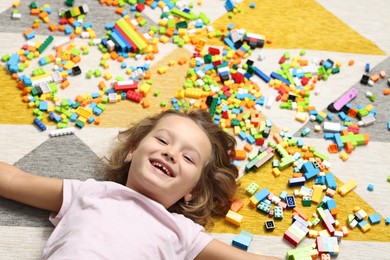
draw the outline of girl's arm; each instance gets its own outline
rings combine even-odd
[[[239,259],[248,260],[256,259],[259,260],[276,260],[281,258],[271,256],[259,255],[250,253],[239,249],[214,239],[206,246],[196,258],[197,260],[208,259],[219,260],[230,259],[241,260]]]
[[[63,197],[62,190],[62,180],[46,177],[31,175],[14,166],[0,162],[0,197],[2,197],[20,202],[35,207],[48,210],[55,212],[59,211],[62,204]]]

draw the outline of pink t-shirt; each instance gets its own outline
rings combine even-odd
[[[76,180],[64,180],[63,187],[63,203],[61,209],[55,216],[54,212],[49,219],[56,227],[47,242],[43,250],[43,259],[172,259],[194,259],[212,239],[209,235],[205,233],[204,228],[180,214],[170,213],[160,204],[122,185],[112,182],[99,182],[89,179],[84,182]]]

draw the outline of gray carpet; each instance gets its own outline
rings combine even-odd
[[[88,178],[100,179],[96,172],[101,162],[94,152],[75,135],[70,135],[49,139],[14,164],[25,171],[38,175],[61,178],[86,180]],[[38,227],[53,226],[48,220],[50,212],[38,209],[12,201],[0,198],[0,225],[5,226],[19,226]]]
[[[381,79],[372,86],[364,85],[360,83],[360,77],[357,81],[351,88],[353,87],[358,90],[358,95],[349,103],[356,107],[360,106],[365,107],[370,104],[372,104],[377,112],[374,124],[360,128],[360,133],[368,133],[371,141],[384,142],[390,142],[390,132],[387,128],[387,124],[390,119],[390,105],[389,96],[383,95],[383,90],[390,87],[387,82],[387,78],[390,73],[390,56],[373,68],[368,74],[362,71],[362,76],[366,74],[370,76],[381,71],[385,71],[386,75],[386,79]],[[318,124],[318,122],[313,122],[309,121],[301,127],[295,134],[295,136],[300,136],[301,131],[307,127],[311,129],[310,134],[306,137],[317,138],[321,138],[325,135],[322,131],[318,132],[314,132],[314,126]],[[323,112],[333,114],[333,119],[329,122],[335,122],[342,123],[342,120],[339,118],[337,113],[332,113],[327,110]],[[377,97],[372,103],[366,95],[367,90]],[[351,122],[355,124],[359,122],[357,118],[352,118]]]
[[[31,2],[35,2],[40,9],[45,4],[49,4],[51,8],[54,12],[58,12],[58,10],[70,10],[72,7],[65,8],[64,1],[46,1],[38,0],[36,1],[19,1],[20,5],[17,9],[22,16],[22,18],[18,20],[13,20],[10,24],[10,18],[15,8],[11,8],[3,12],[0,16],[0,32],[7,32],[9,33],[20,32],[21,28],[31,28],[32,24],[33,18],[30,14],[30,9],[29,7]],[[107,17],[111,17],[111,23],[113,23],[120,18],[120,15],[115,15],[114,11],[116,7],[104,5],[100,5],[99,1],[94,0],[84,1],[75,1],[74,7],[80,6],[86,3],[89,7],[89,11],[85,18],[84,23],[90,22],[92,24],[92,28],[96,34],[97,38],[100,38],[106,35],[107,31],[105,28],[107,21]],[[41,22],[41,26],[33,31],[37,34],[47,35],[49,33],[53,36],[65,36],[64,32],[56,31],[51,33],[48,28],[48,24]],[[152,25],[155,26],[157,25],[149,18],[145,15],[141,16],[147,20],[147,26],[142,27],[138,27],[140,32],[147,32]],[[59,24],[60,17],[57,13],[49,14],[50,23]],[[134,12],[127,10],[131,18],[134,19]],[[130,7],[127,4],[125,10]]]

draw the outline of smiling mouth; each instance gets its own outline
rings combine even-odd
[[[174,177],[173,174],[170,169],[161,163],[156,161],[151,161],[151,163],[153,166],[154,167],[158,170],[163,174],[169,177]]]

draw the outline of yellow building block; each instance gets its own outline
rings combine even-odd
[[[318,185],[314,185],[313,187],[312,202],[317,204],[321,201],[323,196],[322,194],[323,190],[322,186]]]
[[[281,172],[278,168],[274,168],[272,169],[272,173],[275,177],[279,177],[281,173]]]
[[[226,215],[226,219],[228,222],[233,224],[239,227],[239,225],[240,227],[242,222],[243,216],[231,210],[230,209]]]
[[[355,180],[351,179],[345,183],[340,187],[339,186],[338,192],[343,196],[344,196],[357,187],[357,182]]]

